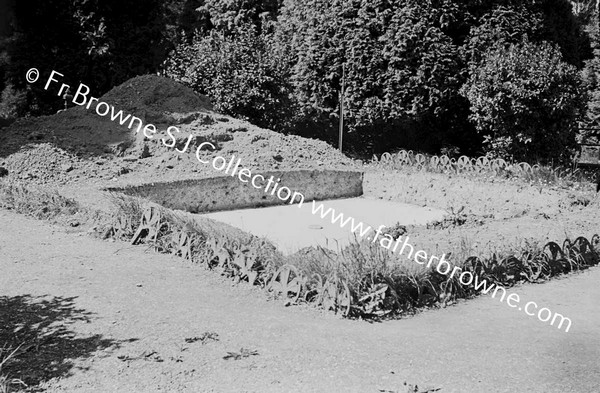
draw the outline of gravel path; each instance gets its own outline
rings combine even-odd
[[[514,289],[521,296],[572,318],[574,324],[569,334],[544,324],[494,299],[483,297],[440,310],[427,311],[411,318],[381,323],[348,320],[303,307],[284,307],[279,301],[269,301],[262,290],[244,285],[235,286],[217,275],[173,257],[155,254],[141,246],[99,241],[83,234],[0,210],[0,323],[0,339],[46,334],[21,356],[31,360],[18,369],[8,369],[12,376],[39,383],[51,392],[404,392],[403,382],[437,388],[443,393],[482,392],[600,392],[600,269],[596,268],[542,285],[529,285]],[[240,353],[245,347],[248,357],[224,360],[228,352]]]

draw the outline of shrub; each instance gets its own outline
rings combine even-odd
[[[600,126],[600,20],[598,16],[598,12],[594,12],[589,25],[589,32],[591,40],[594,57],[586,62],[584,69],[582,71],[582,75],[586,89],[589,93],[589,100],[587,106],[587,110],[585,122],[587,127],[596,128]],[[584,140],[593,135],[593,133],[584,132],[582,136]]]
[[[577,125],[585,106],[585,95],[582,89],[580,77],[576,69],[562,61],[562,56],[557,48],[547,43],[535,44],[525,40],[507,47],[499,46],[491,48],[477,67],[471,67],[469,79],[463,87],[462,92],[469,100],[472,112],[470,117],[479,132],[483,135],[486,152],[493,156],[522,161],[527,160],[536,160],[542,162],[553,160],[564,162],[571,158],[575,144]]]
[[[0,96],[0,118],[8,119],[12,119],[23,116],[27,113],[27,95],[26,91],[14,89],[14,85],[10,84],[5,87]]]
[[[157,0],[88,0],[84,1],[66,0],[49,0],[41,2],[36,0],[14,1],[14,15],[15,31],[4,43],[0,63],[7,84],[13,84],[15,89],[22,91],[31,89],[35,94],[28,94],[28,113],[35,115],[52,113],[61,107],[62,101],[43,89],[43,83],[27,85],[24,76],[29,67],[38,67],[42,72],[42,81],[53,69],[65,75],[65,82],[73,86],[80,81],[86,83],[95,94],[100,94],[134,76],[155,71],[166,56],[168,45],[165,36],[164,4]]]
[[[273,129],[284,130],[293,110],[289,97],[290,92],[286,70],[271,42],[269,33],[260,33],[251,25],[245,25],[236,29],[232,36],[213,29],[207,37],[196,35],[191,44],[181,43],[169,57],[164,66],[164,74],[187,85],[202,94],[210,96],[217,111],[230,115],[243,118],[259,126]]]
[[[225,32],[233,32],[236,28],[247,24],[251,24],[261,29],[263,22],[275,19],[281,4],[281,0],[205,0],[197,10],[200,14],[205,16],[217,30]]]
[[[373,2],[351,3],[335,1],[312,0],[298,3],[286,3],[282,11],[285,18],[280,20],[280,29],[290,29],[287,34],[289,43],[294,52],[293,75],[295,97],[299,106],[299,123],[307,125],[301,133],[307,136],[334,140],[339,123],[340,94],[343,78],[345,83],[344,101],[345,115],[344,119],[350,144],[380,151],[394,147],[401,143],[424,139],[434,134],[430,128],[432,118],[442,117],[451,97],[458,89],[458,52],[450,37],[445,34],[437,9],[428,2]]]
[[[541,34],[542,24],[542,15],[538,13],[533,13],[525,7],[508,7],[500,6],[481,16],[479,20],[479,25],[471,29],[466,42],[463,48],[465,59],[471,66],[477,66],[487,51],[495,46],[512,44],[516,44],[520,42],[526,37],[532,38],[537,37]]]

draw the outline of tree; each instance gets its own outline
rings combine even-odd
[[[600,23],[597,8],[592,11],[590,11],[588,29],[593,52],[593,58],[587,61],[582,71],[582,75],[586,89],[589,93],[589,98],[584,123],[587,128],[600,128]],[[590,135],[585,131],[581,137],[586,140]]]
[[[165,41],[163,32],[165,24],[160,0],[49,0],[45,1],[29,0],[20,0],[16,3],[14,13],[16,22],[15,31],[6,44],[5,84],[18,93],[30,88],[37,94],[29,94],[29,112],[35,114],[51,113],[61,106],[60,99],[43,92],[42,87],[35,85],[27,86],[24,77],[27,70],[32,67],[39,68],[43,75],[48,75],[53,70],[61,72],[72,86],[82,82],[90,86],[96,95],[102,94],[114,86],[136,75],[155,71],[166,56],[169,44]]]
[[[223,113],[244,118],[259,126],[285,131],[289,128],[289,120],[294,109],[293,104],[290,100],[291,88],[285,64],[276,48],[272,43],[271,33],[263,32],[259,33],[256,27],[251,25],[243,25],[228,33],[213,30],[206,36],[197,34],[191,43],[180,43],[165,64],[164,74],[185,84],[202,94],[209,95],[212,99],[215,109]]]
[[[466,62],[472,67],[477,65],[489,49],[503,45],[505,46],[521,42],[526,37],[536,42],[542,34],[542,16],[539,12],[535,13],[522,6],[516,7],[499,6],[486,13],[479,18],[478,24],[472,27],[463,48],[463,51]]]
[[[209,19],[213,27],[222,32],[227,33],[231,33],[243,26],[250,25],[255,26],[261,33],[263,23],[276,20],[282,1],[280,0],[204,0],[204,4],[197,9]]]
[[[488,50],[478,67],[473,67],[469,78],[462,91],[471,104],[471,118],[477,129],[485,138],[485,149],[490,155],[512,160],[537,160],[543,162],[554,160],[565,161],[569,160],[574,148],[578,121],[583,113],[586,98],[582,88],[580,77],[575,67],[564,62],[559,49],[554,45],[547,43],[536,44],[526,41],[506,47],[501,45]]]
[[[440,9],[433,6],[432,2],[398,1],[349,2],[343,1],[310,0],[302,3],[289,1],[284,4],[280,26],[286,32],[288,41],[295,50],[292,67],[295,96],[300,109],[297,124],[306,126],[299,131],[304,135],[333,140],[338,126],[339,101],[342,76],[345,70],[345,121],[350,139],[356,145],[379,151],[392,148],[400,143],[415,141],[414,135],[422,139],[432,139],[421,130],[431,127],[433,117],[443,118],[446,104],[458,90],[459,85],[456,76],[459,70],[457,48],[442,30],[444,19],[440,17]],[[320,135],[310,134],[310,130],[318,130]]]
[[[584,26],[584,21],[574,14],[573,2],[566,0],[470,0],[466,2],[466,7],[473,20],[472,26],[479,26],[497,19],[502,16],[496,10],[515,10],[519,13],[505,20],[505,26],[517,34],[525,32],[533,27],[535,31],[535,37],[530,35],[530,40],[536,42],[547,41],[557,44],[563,56],[564,61],[577,67],[581,68],[585,60],[591,57],[590,44]],[[479,32],[471,35],[471,37],[481,33],[485,35],[485,31],[481,30]],[[515,24],[520,19],[521,26]],[[504,28],[500,26],[500,31]]]
[[[585,31],[584,20],[580,20],[574,13],[573,3],[568,0],[547,0],[539,2],[537,6],[543,16],[543,34],[542,39],[551,42],[556,43],[560,49],[564,61],[575,66],[579,69],[583,67],[584,61],[592,57],[592,53],[589,38]]]

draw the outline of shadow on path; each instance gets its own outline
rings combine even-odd
[[[0,296],[0,363],[15,349],[20,346],[14,357],[7,361],[1,371],[4,375],[21,380],[30,387],[36,386],[53,378],[69,376],[74,365],[73,360],[77,358],[88,357],[97,351],[109,348],[116,349],[120,347],[120,342],[103,338],[99,335],[82,338],[76,337],[75,332],[69,329],[69,325],[78,322],[91,322],[91,312],[75,308],[74,303],[75,297],[67,298],[59,297],[22,295],[12,297]]]

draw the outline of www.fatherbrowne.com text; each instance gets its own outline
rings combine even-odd
[[[500,302],[506,301],[509,307],[516,308],[530,316],[537,316],[538,320],[561,329],[565,323],[565,333],[571,329],[572,320],[547,308],[538,309],[538,304],[532,301],[527,302],[521,307],[522,302],[518,294],[512,293],[507,296],[506,288],[496,284],[491,284],[470,272],[451,264],[445,258],[445,253],[440,257],[433,255],[429,256],[424,250],[416,250],[409,242],[409,236],[395,238],[382,232],[384,225],[375,230],[373,237],[366,237],[373,229],[361,222],[356,223],[353,217],[345,217],[343,213],[337,213],[331,208],[325,210],[324,204],[312,200],[312,214],[325,219],[329,216],[332,224],[337,224],[342,228],[350,227],[351,232],[358,235],[361,239],[365,238],[398,255],[402,256],[450,278],[458,277],[461,284],[474,287],[476,291],[489,294],[494,298],[501,292]],[[241,159],[232,156],[229,161],[220,155],[210,160],[202,159],[201,152],[210,148],[216,152],[216,148],[211,142],[203,142],[196,148],[195,156],[202,165],[211,163],[213,168],[233,177],[237,175],[239,180],[278,198],[282,201],[291,204],[297,203],[300,209],[306,200],[301,193],[279,185],[280,180],[271,176],[267,179],[259,174],[253,174],[250,169],[241,166]],[[153,139],[158,130],[152,123],[145,124],[141,118],[119,111],[113,106],[90,95],[90,89],[87,85],[80,83],[72,100],[73,104],[94,110],[98,116],[105,117],[110,115],[110,120],[130,129],[135,127],[136,133],[142,132],[146,138]],[[176,148],[176,138],[174,134],[179,134],[181,130],[171,125],[167,130],[168,139],[160,138],[165,147],[173,148],[180,153],[186,153],[194,136],[189,135],[183,149]],[[46,91],[53,83],[59,84],[57,77],[65,77],[57,71],[52,71],[44,87]],[[34,83],[39,79],[39,71],[33,67],[27,74],[27,82]],[[63,82],[56,95],[61,96],[71,87]]]

